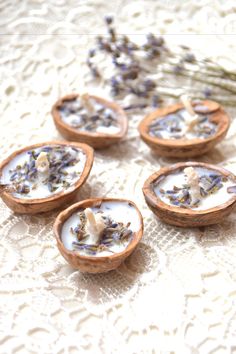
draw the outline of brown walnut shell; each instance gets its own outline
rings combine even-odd
[[[59,99],[53,106],[51,111],[55,126],[64,137],[69,140],[76,141],[88,144],[96,149],[104,148],[113,144],[117,143],[126,135],[128,128],[128,123],[126,115],[122,108],[114,102],[109,101],[97,96],[90,95],[90,97],[103,105],[108,108],[112,109],[116,113],[118,122],[120,127],[120,131],[114,134],[110,134],[97,132],[90,132],[82,131],[72,127],[61,120],[61,116],[58,108],[63,104],[63,102],[75,99],[79,97],[79,94],[70,94]]]
[[[197,227],[220,223],[230,214],[236,202],[236,193],[226,202],[216,207],[204,210],[195,210],[183,208],[166,204],[156,195],[153,189],[153,185],[157,180],[177,171],[191,166],[194,167],[200,167],[212,170],[217,172],[224,176],[229,177],[232,181],[236,183],[236,176],[230,172],[220,167],[205,163],[191,162],[184,163],[175,164],[170,167],[166,167],[162,168],[157,172],[151,175],[145,182],[143,188],[143,192],[147,205],[153,212],[157,216],[163,221],[169,224],[182,227]]]
[[[208,113],[211,113],[210,121],[218,125],[217,132],[212,136],[206,139],[201,139],[197,138],[193,139],[163,139],[150,136],[149,131],[150,123],[157,118],[162,118],[167,115],[178,111],[179,110],[184,108],[183,104],[180,103],[156,110],[147,115],[141,122],[139,126],[139,132],[143,141],[156,153],[161,156],[184,158],[202,155],[209,151],[225,137],[230,125],[230,119],[228,115],[218,103],[206,100],[200,103],[208,108]],[[193,106],[197,106],[197,103],[193,103]]]
[[[56,238],[57,244],[59,250],[62,255],[73,268],[78,269],[83,272],[94,273],[101,273],[110,271],[117,268],[134,250],[137,246],[142,237],[143,233],[143,219],[141,214],[134,202],[125,199],[109,198],[96,198],[94,199],[88,199],[74,204],[62,212],[58,215],[54,224],[54,233]],[[61,233],[62,227],[65,222],[71,215],[77,211],[90,207],[100,206],[104,202],[123,202],[130,203],[134,207],[136,211],[139,216],[140,222],[140,228],[138,232],[135,232],[133,237],[126,249],[119,253],[117,253],[107,256],[98,256],[100,257],[92,256],[82,255],[75,251],[71,251],[66,249],[61,239]]]
[[[29,150],[41,147],[48,145],[55,145],[70,146],[78,148],[82,150],[86,155],[86,160],[84,168],[79,179],[73,186],[69,191],[64,191],[56,193],[49,197],[44,198],[30,199],[19,198],[12,195],[12,191],[10,187],[6,186],[2,186],[0,192],[1,197],[5,204],[16,213],[27,214],[34,214],[38,213],[47,212],[54,209],[58,209],[65,204],[71,202],[75,198],[78,191],[80,187],[84,184],[88,177],[93,164],[93,150],[89,145],[72,142],[54,141],[39,143],[25,147],[14,152],[8,157],[0,164],[0,176],[1,176],[3,168],[14,158],[18,155]]]

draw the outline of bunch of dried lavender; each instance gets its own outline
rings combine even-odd
[[[211,98],[225,105],[232,106],[236,105],[233,95],[236,93],[236,72],[231,72],[209,59],[197,59],[187,46],[180,46],[178,51],[175,52],[166,46],[165,40],[161,37],[149,33],[146,37],[146,42],[141,45],[136,44],[127,36],[122,36],[117,34],[113,25],[113,18],[109,16],[104,19],[108,30],[108,36],[99,36],[97,39],[96,47],[88,51],[87,64],[94,78],[101,80],[103,76],[102,72],[96,64],[96,55],[100,52],[105,53],[110,60],[110,64],[113,68],[114,75],[112,75],[105,82],[110,86],[112,95],[121,100],[130,93],[138,98],[137,102],[124,107],[126,110],[139,108],[143,108],[150,105],[156,107],[162,104],[164,97],[169,97],[178,98],[183,91],[189,92],[194,97],[200,99]],[[166,83],[171,80],[176,85],[170,86]],[[152,78],[158,74],[162,74],[158,79]],[[180,84],[180,78],[182,91],[179,90]]]

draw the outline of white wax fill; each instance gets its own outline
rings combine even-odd
[[[190,209],[197,210],[204,210],[212,208],[220,205],[230,200],[232,196],[232,193],[227,193],[227,187],[235,185],[234,181],[228,180],[226,182],[222,182],[223,187],[214,193],[207,196],[202,199],[198,206]],[[165,203],[169,205],[173,205],[166,196],[160,193],[160,189],[167,190],[173,190],[174,186],[178,187],[182,187],[186,182],[186,178],[183,171],[184,170],[174,173],[168,175],[157,183],[154,189],[155,194]],[[220,174],[213,170],[209,170],[197,167],[194,167],[199,176],[205,174],[209,175],[210,174]]]
[[[102,126],[97,127],[96,132],[98,133],[111,134],[111,135],[119,133],[120,129],[119,127],[112,125],[108,127]]]
[[[44,175],[40,174],[35,182],[29,182],[30,187],[36,183],[37,185],[36,189],[30,188],[30,192],[27,194],[13,192],[12,195],[18,198],[23,199],[33,199],[44,198],[49,197],[58,193],[62,191],[62,190],[69,191],[73,186],[80,178],[80,176],[84,168],[86,160],[86,154],[81,150],[77,149],[77,151],[72,150],[70,147],[66,147],[66,151],[68,151],[73,154],[73,156],[79,157],[79,162],[73,166],[68,166],[63,169],[69,174],[64,179],[72,185],[66,189],[62,185],[54,192],[50,192],[46,184],[41,183],[46,178]],[[30,155],[26,151],[18,155],[14,158],[4,167],[2,175],[0,181],[3,184],[7,184],[11,185],[12,183],[10,180],[11,175],[10,170],[15,169],[17,165],[22,165],[26,162],[29,162]],[[70,174],[74,172],[80,172],[80,174],[77,174],[76,178],[71,178]],[[40,147],[33,150],[37,153],[44,147]]]
[[[129,227],[133,232],[137,232],[140,228],[140,221],[139,216],[135,208],[131,205],[126,202],[111,202],[103,202],[100,207],[91,208],[95,214],[98,210],[102,210],[104,213],[101,215],[108,216],[108,214],[115,223],[122,222],[125,226],[129,222],[131,223]],[[61,239],[65,247],[69,250],[73,250],[74,248],[72,244],[74,241],[78,241],[76,236],[70,231],[72,226],[73,229],[80,224],[80,219],[77,213],[73,213],[66,221],[63,225],[61,232]],[[109,246],[109,249],[116,253],[122,252],[129,244],[130,240],[128,240],[119,244],[114,244],[113,246]],[[102,251],[96,253],[95,257],[110,255],[114,253],[107,251]],[[74,252],[79,253],[83,255],[89,255],[83,250],[74,250]],[[89,237],[82,242],[91,245],[91,238]]]
[[[78,102],[78,108],[80,108],[76,114],[76,112],[70,113],[63,111],[65,110],[60,110],[60,114],[62,121],[75,129],[79,131],[87,132],[89,134],[98,133],[111,134],[116,134],[120,132],[120,126],[115,125],[111,122],[110,126],[99,125],[99,126],[90,131],[90,130],[85,129],[83,125],[82,126],[77,128],[74,124],[75,120],[79,125],[82,120],[80,119],[80,115],[84,114],[88,114],[86,108],[82,107],[80,104],[79,99],[72,102]],[[94,114],[98,114],[99,116],[99,109],[104,108],[104,106],[100,104],[95,100],[91,98],[90,97],[90,101],[93,106],[95,111]],[[118,114],[111,109],[107,108],[106,109],[107,113],[108,112],[114,117]]]

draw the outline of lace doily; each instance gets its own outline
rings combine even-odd
[[[131,199],[139,206],[145,221],[145,234],[137,250],[115,271],[101,275],[83,274],[70,268],[57,250],[52,228],[57,213],[34,216],[16,216],[0,201],[1,242],[0,247],[0,336],[1,354],[53,354],[94,353],[98,354],[139,353],[213,354],[236,353],[236,270],[236,235],[235,213],[231,215],[223,224],[201,229],[182,229],[172,227],[160,222],[146,206],[141,189],[146,178],[160,167],[176,161],[155,157],[138,136],[137,125],[142,115],[129,114],[129,133],[125,141],[104,151],[96,152],[94,166],[88,181],[79,194],[80,199],[100,196],[123,197]],[[2,0],[0,4],[0,64],[1,160],[18,147],[52,139],[62,139],[54,127],[50,113],[51,106],[60,96],[80,89],[82,81],[96,93],[102,88],[95,88],[85,63],[86,52],[97,34],[104,33],[103,18],[106,13],[114,14],[119,32],[138,36],[150,32],[165,34],[170,44],[187,44],[223,63],[235,68],[234,58],[236,38],[236,6],[233,1],[208,0],[190,1],[121,0],[117,1],[93,0],[24,0],[20,1]],[[217,148],[199,160],[221,165],[236,173],[236,124],[234,119],[227,137]]]

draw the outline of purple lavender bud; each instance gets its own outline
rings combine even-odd
[[[180,74],[183,70],[183,66],[182,66],[178,64],[175,66],[174,66],[173,70],[176,75]]]
[[[119,83],[117,79],[113,77],[111,79],[111,85],[113,86],[117,86]]]
[[[77,225],[74,229],[74,232],[77,233],[81,230],[80,229]]]
[[[209,88],[205,88],[203,91],[204,96],[207,98],[211,96],[212,96],[212,90]]]
[[[98,120],[99,120],[99,115],[96,114],[96,115],[91,116],[91,120],[94,122]]]
[[[184,56],[183,60],[186,62],[190,63],[194,63],[196,60],[195,56],[193,56],[195,55],[191,53],[188,53]]]
[[[89,52],[89,57],[94,57],[95,53],[96,55],[96,50],[94,49],[90,49]]]
[[[116,34],[114,29],[113,28],[109,28],[108,33],[110,34],[112,42],[115,42],[116,40]]]
[[[107,17],[106,15],[104,19],[106,23],[108,25],[109,25],[113,23],[113,17],[109,15],[107,15]]]
[[[154,107],[158,107],[160,105],[161,101],[161,99],[159,95],[153,95],[152,100],[152,106]]]
[[[100,78],[101,76],[98,70],[96,69],[98,68],[92,67],[91,72],[92,70],[92,75],[96,78]]]
[[[148,42],[152,42],[154,39],[155,38],[153,34],[151,33],[150,32],[147,36],[147,38]]]
[[[156,86],[156,85],[154,81],[149,79],[146,79],[143,84],[144,84],[144,86],[148,91],[149,89],[149,91],[154,89]]]

